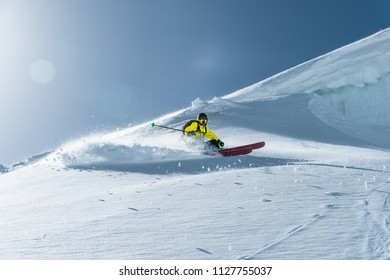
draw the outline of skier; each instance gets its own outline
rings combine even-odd
[[[189,136],[193,136],[198,138],[203,137],[210,139],[206,144],[208,146],[212,148],[221,149],[224,147],[224,143],[209,129],[207,125],[208,121],[208,116],[204,113],[200,113],[197,118],[197,120],[191,120],[186,123],[183,128],[183,134]]]

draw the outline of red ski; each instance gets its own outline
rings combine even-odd
[[[222,155],[223,157],[227,157],[234,156],[250,154],[253,150],[253,149],[249,147],[247,148],[238,149],[234,148],[231,148],[218,151],[218,153]]]
[[[263,147],[265,146],[265,142],[263,141],[264,142],[259,142],[251,144],[241,146],[230,148],[224,149],[219,151],[211,155],[215,155],[218,153],[222,155],[224,157],[234,156],[250,154],[254,149],[258,149]]]

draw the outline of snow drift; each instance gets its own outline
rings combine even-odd
[[[229,147],[264,140],[267,145],[248,156],[225,158],[212,158],[188,147],[180,132],[151,127],[150,122],[106,134],[91,135],[63,145],[54,151],[37,156],[14,166],[0,177],[1,202],[0,235],[0,259],[57,259],[390,259],[390,174],[389,170],[390,120],[386,112],[389,107],[390,30],[385,30],[367,38],[302,64],[254,85],[223,97],[216,97],[208,102],[196,98],[189,107],[154,120],[157,124],[179,128],[202,111],[208,114],[210,127]]]

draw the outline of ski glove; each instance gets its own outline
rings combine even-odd
[[[224,146],[224,142],[223,142],[220,140],[218,140],[217,143],[220,148],[223,148]]]

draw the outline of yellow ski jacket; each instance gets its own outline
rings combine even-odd
[[[187,135],[193,135],[196,137],[205,137],[211,140],[215,140],[217,141],[220,139],[208,128],[207,124],[206,126],[202,126],[198,121],[194,121],[184,129],[184,134]]]

